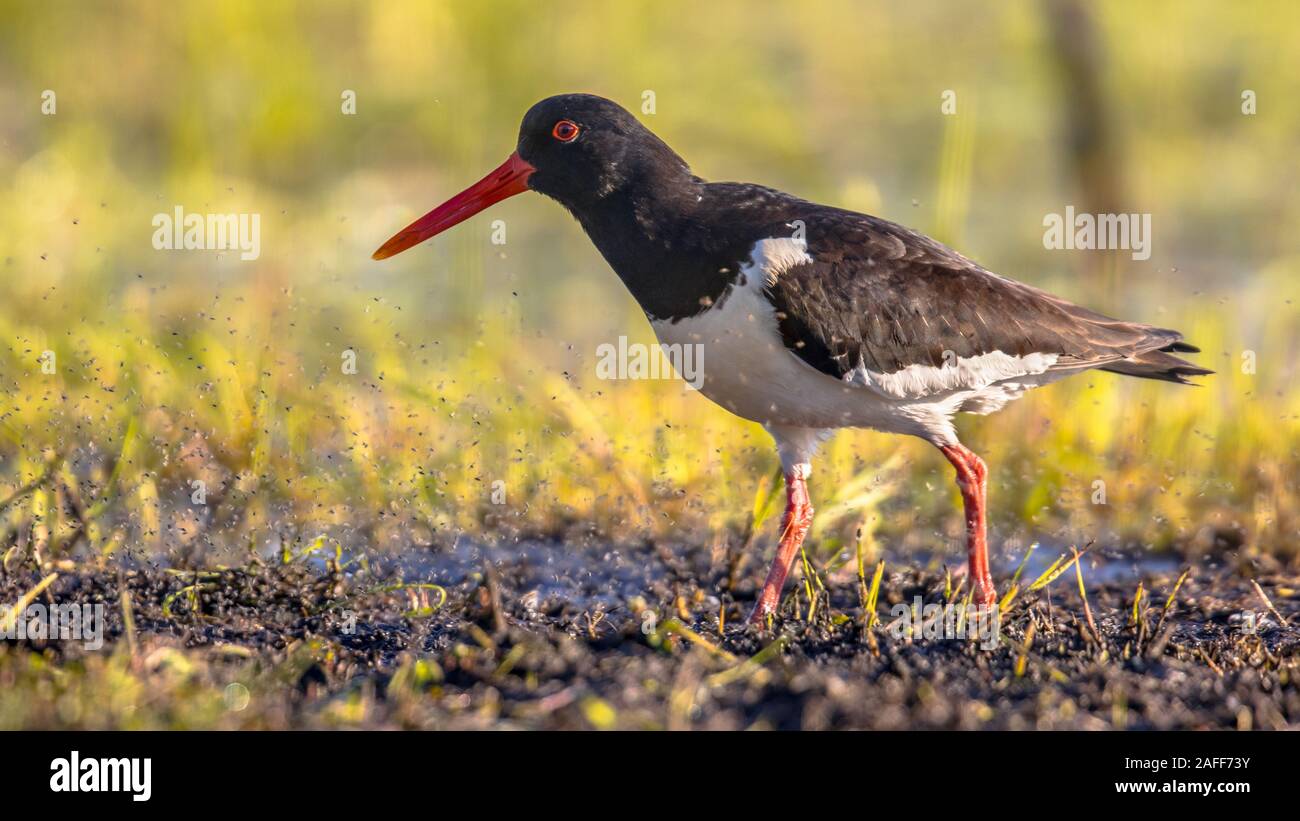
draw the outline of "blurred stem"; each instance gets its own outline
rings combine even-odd
[[[1101,35],[1087,6],[1079,0],[1043,0],[1052,46],[1052,58],[1058,67],[1061,87],[1062,113],[1066,159],[1079,191],[1076,213],[1120,213],[1126,200],[1123,150],[1115,134],[1114,121],[1106,104],[1103,77],[1106,59]],[[1108,261],[1115,252],[1077,255],[1089,268],[1090,279],[1109,296],[1116,282],[1116,266]]]

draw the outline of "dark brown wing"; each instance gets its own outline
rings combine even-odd
[[[1210,373],[1170,354],[1194,350],[1177,331],[1116,320],[990,272],[943,245],[894,223],[851,212],[815,206],[805,213],[807,248],[812,261],[782,272],[766,290],[777,310],[785,343],[807,363],[841,379],[859,367],[887,375],[916,364],[940,367],[953,357],[966,358],[997,351],[1021,357],[1036,353],[1057,355],[1053,370],[1098,367],[1130,375],[1184,382],[1186,376]]]

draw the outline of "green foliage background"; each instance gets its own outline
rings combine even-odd
[[[7,565],[144,547],[179,559],[330,534],[351,546],[409,547],[465,533],[721,542],[742,527],[775,461],[763,432],[670,383],[608,383],[594,379],[594,348],[621,335],[652,341],[644,319],[571,218],[541,197],[519,197],[394,260],[372,263],[368,253],[406,222],[494,167],[512,149],[520,115],[541,96],[591,90],[638,110],[648,90],[656,109],[642,118],[709,179],[747,179],[886,217],[936,235],[992,269],[1110,313],[1185,330],[1216,374],[1194,390],[1093,374],[1036,392],[999,416],[962,422],[972,444],[990,458],[999,540],[1022,534],[1212,549],[1218,537],[1266,552],[1295,552],[1300,330],[1297,276],[1300,14],[1295,3],[1107,2],[1085,5],[1097,35],[1096,67],[1126,210],[1153,214],[1151,260],[1043,249],[1042,217],[1082,203],[1068,116],[1079,104],[1049,30],[1053,3],[811,2],[44,3],[0,2],[0,456],[0,544]],[[922,443],[851,431],[828,447],[813,478],[823,550],[860,536],[931,549],[961,528],[947,466]],[[174,209],[261,214],[261,258],[153,250],[151,218]],[[212,486],[210,507],[198,513],[187,500],[195,479]],[[507,245],[488,242],[493,219],[507,222]],[[357,351],[359,374],[341,374],[340,355]],[[957,115],[940,114],[941,94],[956,91]],[[1242,114],[1242,90],[1256,92],[1258,113]],[[41,114],[43,91],[56,92],[57,114]],[[507,505],[489,502],[494,481],[505,482]],[[357,114],[341,113],[343,91],[356,92]],[[1090,504],[1097,480],[1107,484],[1107,505]],[[56,353],[57,373],[41,373],[42,352]]]

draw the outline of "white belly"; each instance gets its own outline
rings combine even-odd
[[[740,416],[763,424],[815,428],[868,427],[894,432],[924,435],[935,412],[921,403],[886,399],[867,389],[837,379],[812,368],[784,346],[772,306],[751,283],[732,288],[717,305],[699,315],[674,322],[656,320],[651,324],[663,346],[696,345],[694,357],[701,392],[724,408]]]

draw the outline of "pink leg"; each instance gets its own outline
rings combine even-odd
[[[785,475],[787,494],[787,504],[783,518],[782,533],[777,553],[755,606],[748,619],[752,623],[761,623],[776,609],[784,583],[805,536],[812,523],[814,510],[809,500],[805,478],[797,471]]]
[[[976,604],[991,605],[996,602],[996,589],[989,571],[986,528],[986,503],[987,467],[981,458],[960,443],[939,447],[956,470],[957,482],[962,494],[966,517],[969,576],[974,593],[973,600]]]

